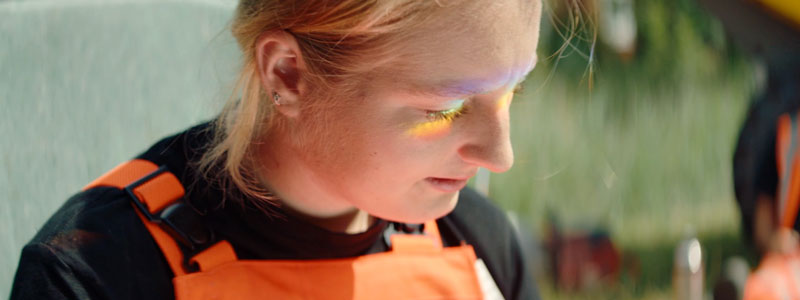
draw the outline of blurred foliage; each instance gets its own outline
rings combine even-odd
[[[605,288],[601,294],[590,290],[585,296],[559,293],[549,286],[547,278],[539,278],[543,298],[568,298],[655,299],[670,298],[673,247],[688,234],[698,236],[706,251],[706,284],[714,284],[724,259],[732,255],[745,256],[753,264],[753,255],[741,239],[738,214],[733,197],[731,163],[734,146],[749,100],[757,87],[752,62],[727,39],[720,23],[691,0],[649,0],[634,2],[637,31],[636,51],[632,57],[622,56],[595,38],[596,15],[584,0],[554,0],[547,3],[543,20],[538,65],[512,107],[512,138],[516,159],[515,167],[507,173],[492,176],[490,194],[506,208],[517,212],[535,234],[541,234],[547,214],[555,214],[567,231],[594,228],[606,229],[626,255],[640,262],[640,273],[622,280],[619,286]],[[564,10],[565,3],[579,4],[571,11],[581,11],[579,19]]]
[[[623,58],[597,38],[599,12],[595,8],[600,7],[591,0],[545,0],[546,5],[542,28],[542,36],[539,49],[542,57],[548,57],[554,66],[553,75],[564,81],[587,83],[596,79],[606,84],[616,85],[618,94],[610,100],[615,106],[615,113],[629,113],[630,103],[637,95],[630,89],[625,87],[635,84],[653,91],[669,90],[686,83],[696,83],[702,85],[704,80],[719,78],[738,71],[746,64],[745,55],[726,39],[722,25],[693,0],[659,0],[633,1],[637,29],[636,52],[632,58]]]

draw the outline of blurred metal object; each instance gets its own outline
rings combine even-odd
[[[736,289],[739,296],[738,299],[741,299],[744,294],[744,288],[747,278],[750,273],[750,266],[744,258],[739,256],[734,256],[727,259],[725,263],[724,270],[724,276],[732,282]]]
[[[694,237],[690,237],[681,241],[675,249],[673,271],[673,283],[674,299],[687,300],[699,300],[703,299],[704,293],[704,272],[703,251],[700,242]]]

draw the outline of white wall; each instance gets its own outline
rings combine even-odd
[[[93,1],[0,1],[0,168],[0,299],[9,293],[21,248],[64,201],[89,181],[115,165],[137,154],[161,137],[212,117],[228,94],[239,59],[236,44],[226,29],[236,2],[231,0],[165,1]]]

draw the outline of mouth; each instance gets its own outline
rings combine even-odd
[[[457,192],[464,188],[467,184],[468,178],[458,179],[460,178],[447,178],[429,177],[425,179],[433,188],[442,192],[448,193],[452,193]]]

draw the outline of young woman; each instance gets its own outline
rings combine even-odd
[[[12,299],[70,298],[91,299],[289,298],[304,299],[528,299],[536,297],[534,282],[527,272],[514,232],[501,211],[464,186],[480,167],[499,173],[510,169],[514,159],[509,138],[509,107],[515,89],[535,65],[541,6],[539,0],[392,0],[296,1],[240,0],[231,29],[243,52],[243,65],[236,92],[217,119],[161,141],[135,159],[109,171],[68,200],[24,249],[11,294]]]

